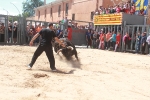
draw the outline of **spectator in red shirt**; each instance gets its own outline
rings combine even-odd
[[[102,30],[99,38],[100,42],[99,45],[99,49],[104,49],[104,34]]]
[[[127,45],[129,49],[129,45],[130,39],[129,35],[126,31],[126,34],[123,38],[124,46],[124,50],[126,53]]]
[[[116,53],[117,48],[119,45],[121,37],[120,32],[118,32],[116,37],[116,41],[115,50],[114,50]]]
[[[130,5],[127,3],[126,2],[125,9],[125,13],[130,14]]]
[[[135,14],[135,4],[133,4],[131,8],[130,14]]]
[[[70,40],[71,42],[72,38],[72,30],[71,26],[68,26],[68,40]]]

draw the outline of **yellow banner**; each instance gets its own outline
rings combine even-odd
[[[95,15],[94,18],[94,25],[121,25],[122,23],[122,13],[116,13],[114,14],[109,14],[99,15]]]

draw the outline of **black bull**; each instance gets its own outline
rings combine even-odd
[[[62,39],[64,38],[60,39],[66,46],[67,47],[63,47],[59,45],[59,43],[55,41],[53,45],[54,46],[54,50],[58,55],[60,51],[63,55],[64,56],[65,56],[68,61],[74,54],[75,56],[78,61],[77,51],[74,44],[68,40],[66,39]]]

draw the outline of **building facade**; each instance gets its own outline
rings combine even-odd
[[[35,11],[36,12],[35,15],[34,20],[50,22],[57,22],[61,20],[66,17],[67,17],[67,19],[82,21],[92,22],[93,14],[93,12],[97,10],[99,6],[107,7],[109,6],[113,6],[122,2],[122,0],[55,0],[55,1],[40,7],[36,8]]]

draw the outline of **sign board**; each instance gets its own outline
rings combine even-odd
[[[122,23],[122,13],[117,13],[113,14],[109,14],[97,15],[94,16],[94,25],[121,25]]]

